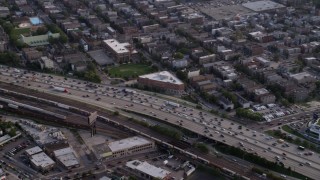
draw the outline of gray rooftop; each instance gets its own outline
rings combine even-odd
[[[265,2],[264,0],[262,1],[250,2],[242,4],[245,7],[253,11],[258,12],[264,11],[277,9],[282,8],[286,7],[285,6],[281,4],[266,0]]]

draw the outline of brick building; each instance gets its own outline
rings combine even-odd
[[[158,88],[164,90],[168,93],[173,94],[180,94],[184,93],[185,86],[183,82],[167,71],[161,71],[163,72],[158,72],[150,74],[139,76],[138,81],[139,84],[152,88]]]

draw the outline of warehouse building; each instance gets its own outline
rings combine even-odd
[[[67,148],[60,149],[53,152],[54,156],[58,162],[62,165],[67,169],[70,169],[75,168],[80,166],[79,162],[75,154],[75,153],[71,147],[67,147]]]
[[[169,72],[167,71],[161,71],[163,72],[158,72],[150,74],[139,76],[138,81],[139,84],[151,88],[155,88],[163,90],[170,94],[180,94],[184,93],[185,86],[183,82]]]
[[[169,179],[170,177],[171,172],[161,168],[155,166],[150,164],[147,162],[142,162],[138,160],[134,160],[126,163],[126,168],[131,172],[144,179],[161,179],[159,180]]]
[[[263,1],[259,1],[244,3],[241,5],[255,12],[274,12],[276,10],[285,10],[286,6],[283,5],[272,1],[266,0],[261,0]]]
[[[112,153],[112,158],[116,158],[123,157],[127,156],[142,153],[146,153],[155,150],[155,144],[154,142],[141,137],[135,136],[133,137],[132,137],[124,139],[118,141],[110,142],[108,145],[109,148]]]
[[[30,161],[33,166],[38,170],[43,172],[46,171],[50,170],[54,167],[55,163],[52,159],[43,152],[41,152],[36,154],[35,154],[31,156]]]
[[[35,146],[35,147],[28,149],[25,151],[27,156],[30,157],[35,154],[42,152],[44,151],[38,146]]]

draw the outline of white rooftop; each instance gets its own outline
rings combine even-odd
[[[158,72],[150,74],[139,76],[141,78],[145,78],[158,81],[166,82],[174,84],[183,84],[183,82],[179,79],[170,73],[171,72],[165,71],[160,71],[162,72]]]
[[[105,43],[116,52],[119,53],[129,53],[129,49],[128,51],[127,46],[131,45],[128,43],[121,43],[119,42],[115,39],[107,39],[109,40],[104,40],[104,44]]]
[[[151,176],[152,177],[156,178],[163,179],[168,176],[171,172],[157,167],[152,165],[147,162],[142,162],[138,160],[134,160],[126,163],[126,166],[132,169],[134,169],[138,171],[142,172]]]
[[[244,3],[242,5],[247,8],[253,11],[258,12],[263,11],[276,9],[280,8],[284,8],[285,6],[281,4],[273,2],[274,1],[265,0],[266,1],[262,0],[263,1],[260,1]]]
[[[36,146],[32,148],[26,150],[26,153],[30,156],[31,156],[38,153],[42,152],[42,149],[38,146]]]
[[[299,80],[309,77],[313,77],[310,73],[306,72],[303,72],[299,73],[290,75],[290,77],[295,78],[293,79]]]
[[[31,157],[30,160],[35,166],[45,168],[49,166],[54,165],[55,163],[52,159],[43,152],[36,154]]]
[[[69,167],[74,166],[79,164],[78,160],[72,148],[71,147],[67,147],[67,148],[60,149],[53,152],[55,156],[64,166]]]
[[[108,145],[111,151],[114,152],[125,149],[127,149],[132,147],[145,145],[150,143],[150,141],[141,137],[135,136],[133,137],[132,137],[124,139],[117,141],[110,142]]]
[[[264,88],[259,88],[261,89],[256,89],[255,92],[256,95],[260,95],[267,94],[270,92],[268,90]]]

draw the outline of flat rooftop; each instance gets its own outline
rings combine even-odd
[[[139,76],[141,78],[145,78],[157,81],[160,81],[170,83],[179,85],[184,83],[183,82],[172,74],[170,72],[166,71],[160,71],[162,72],[158,72],[150,74]]]
[[[114,62],[105,52],[105,51],[101,49],[102,50],[96,50],[87,52],[90,56],[90,57],[96,61],[96,63],[102,66],[107,65],[113,64]]]
[[[272,1],[266,0],[267,1],[262,1],[250,2],[242,4],[245,7],[253,11],[258,12],[264,11],[277,9],[287,7],[281,4],[277,3],[276,3]]]
[[[142,172],[151,176],[152,177],[156,178],[163,179],[168,176],[171,172],[161,168],[155,166],[150,164],[147,162],[142,162],[138,160],[134,160],[126,163],[126,166],[132,169],[134,169],[138,171]]]
[[[42,149],[38,146],[36,146],[32,148],[26,150],[26,153],[30,156],[31,156],[38,153],[42,152]]]
[[[301,80],[305,78],[312,77],[313,77],[310,73],[306,72],[300,72],[302,73],[293,74],[289,76],[297,80]]]
[[[119,42],[115,39],[110,39],[102,41],[109,46],[111,48],[117,53],[121,54],[122,53],[129,53],[129,49],[128,51],[127,46],[131,45],[128,43],[121,43]]]
[[[132,137],[124,139],[117,141],[110,142],[108,145],[111,151],[114,152],[121,150],[130,148],[132,147],[145,145],[150,143],[152,142],[148,140],[141,137],[135,136],[133,137]]]
[[[264,88],[259,88],[261,89],[256,89],[255,92],[256,95],[260,95],[267,94],[270,92],[268,90]]]
[[[66,139],[60,130],[56,128],[48,126],[41,125],[36,123],[35,122],[22,119],[19,119],[19,124],[24,131],[31,136],[32,136],[37,143],[37,144],[42,145],[50,143],[52,143]]]
[[[201,12],[214,19],[217,20],[227,19],[232,18],[238,15],[244,15],[252,13],[252,11],[247,8],[246,8],[241,5],[234,5],[228,6],[216,7],[209,5],[208,6],[202,7],[199,8]]]
[[[43,152],[36,154],[31,157],[30,160],[35,166],[45,168],[49,166],[54,165],[55,163],[52,159]]]
[[[76,166],[74,165],[79,165],[79,162],[72,148],[68,147],[66,148],[60,149],[53,152],[55,156],[64,166],[69,167]]]

